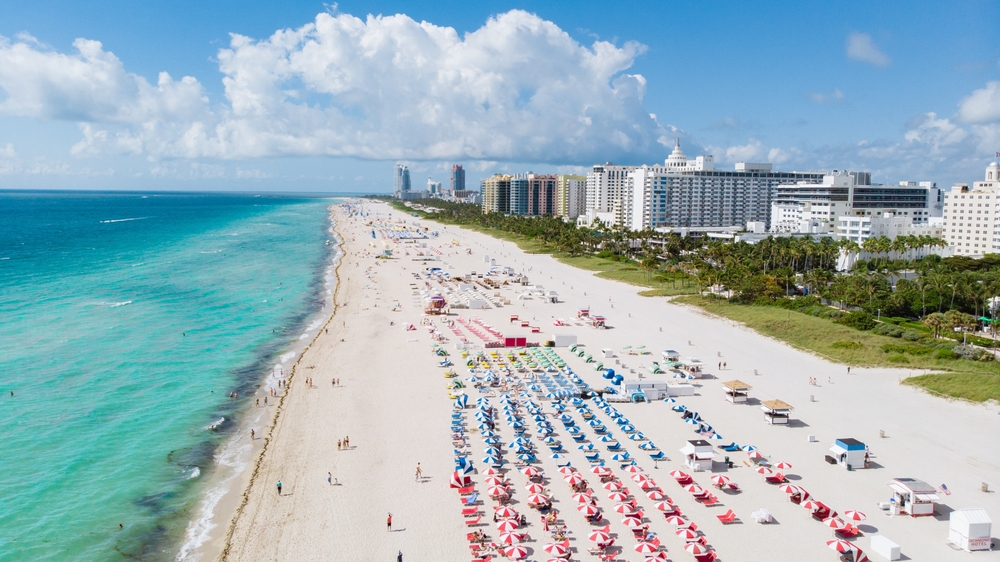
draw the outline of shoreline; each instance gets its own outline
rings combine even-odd
[[[221,443],[213,458],[215,464],[193,509],[195,516],[190,518],[177,553],[174,558],[178,560],[216,560],[222,556],[228,542],[232,524],[245,501],[244,494],[253,481],[253,475],[267,446],[269,435],[280,413],[287,391],[278,393],[277,403],[272,410],[258,411],[248,400],[245,411],[240,412],[236,429],[225,442]],[[316,333],[307,344],[300,346],[297,340],[278,356],[278,360],[260,380],[257,393],[267,387],[266,381],[275,376],[275,368],[284,364],[286,355],[292,354],[295,360],[283,378],[286,384],[290,384],[293,376],[306,353],[337,313],[336,293],[340,285],[339,271],[344,255],[344,240],[337,228],[334,208],[340,203],[332,203],[326,207],[328,232],[335,243],[335,247],[324,270],[320,300],[321,304],[316,311],[308,316],[303,324],[303,336],[316,328]],[[252,427],[265,427],[267,432],[257,430],[254,441],[241,452],[241,444]],[[258,448],[255,441],[264,441]],[[254,471],[248,470],[253,465]]]

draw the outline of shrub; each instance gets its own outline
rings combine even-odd
[[[837,349],[861,349],[864,347],[862,343],[858,342],[850,341],[839,341],[832,344],[831,343],[831,347]]]
[[[905,356],[900,354],[892,355],[886,358],[886,361],[892,363],[909,363],[909,360]]]
[[[886,353],[893,353],[898,354],[907,353],[911,355],[926,355],[933,352],[934,348],[922,345],[914,344],[885,344],[881,346],[882,351]]]
[[[950,349],[938,349],[934,351],[933,357],[936,359],[953,360],[958,358],[958,355]]]
[[[978,361],[983,360],[992,360],[992,355],[979,348],[964,346],[956,346],[950,351],[961,358]]]
[[[870,330],[875,327],[876,323],[875,319],[869,313],[862,311],[853,311],[837,320],[840,323],[859,330]]]
[[[883,323],[876,326],[872,331],[876,334],[897,338],[901,337],[904,331],[903,329],[893,324],[887,323]]]
[[[906,341],[915,342],[920,340],[925,336],[920,332],[912,329],[908,329],[903,331],[902,335],[902,339]]]

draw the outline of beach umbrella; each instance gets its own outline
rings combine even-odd
[[[450,488],[461,488],[466,487],[472,484],[471,478],[467,476],[456,470],[452,475],[450,481]]]
[[[622,489],[621,481],[617,480],[613,480],[615,481],[608,482],[603,485],[604,489],[610,491],[617,491]]]
[[[631,458],[629,454],[630,453],[624,452],[626,453],[616,453],[616,454],[612,456],[612,460],[617,461],[626,461],[630,459]]]
[[[579,503],[585,503],[590,501],[592,497],[590,493],[574,493],[572,496],[573,499]]]
[[[663,400],[664,403],[668,403],[669,404],[678,402],[673,398],[672,397],[668,397]]]
[[[642,469],[636,465],[633,464],[628,466],[624,468],[625,471],[631,474],[641,473]]]
[[[623,502],[628,500],[629,495],[620,491],[616,491],[609,493],[608,498],[612,501],[619,502]]]
[[[660,501],[654,504],[654,508],[658,510],[663,512],[668,511],[674,509],[674,505],[670,502],[669,498],[665,498],[665,501]]]
[[[722,434],[714,433],[706,439],[720,441],[724,438],[720,435]]]
[[[500,457],[489,456],[482,458],[482,462],[485,464],[498,464],[501,462],[499,458]]]
[[[547,503],[549,498],[547,496],[539,494],[533,494],[528,496],[527,501],[528,505],[539,505]]]
[[[715,485],[720,487],[725,486],[730,483],[730,477],[723,475],[712,475],[711,480]]]
[[[690,478],[688,474],[680,470],[674,470],[669,472],[670,476],[676,479],[685,479]]]
[[[698,536],[696,531],[694,531],[689,528],[682,528],[675,531],[675,535],[682,538],[686,540],[690,539],[694,539]]]
[[[696,542],[687,543],[684,547],[684,550],[690,553],[695,556],[700,556],[704,555],[708,553],[708,548],[701,544]],[[698,535],[691,533],[695,535],[689,538],[694,538]],[[680,535],[680,532],[677,533]]]
[[[757,449],[755,446],[751,445],[745,445],[743,448],[744,451],[748,452],[757,451]]]
[[[510,532],[519,527],[519,523],[513,519],[504,519],[497,523],[496,527],[499,532]]]
[[[554,556],[562,556],[566,554],[567,550],[566,546],[562,543],[549,543],[545,545],[542,549]]]
[[[587,443],[589,444],[579,446],[578,448],[579,450],[590,451],[596,449],[595,445],[592,443]]]
[[[791,484],[782,484],[778,488],[783,492],[790,495],[794,494],[799,493],[799,487]]]
[[[598,529],[590,532],[588,536],[589,540],[600,543],[608,542],[610,535],[606,531]]]
[[[590,470],[593,474],[600,475],[606,474],[611,472],[611,470],[605,467],[601,466],[595,466],[590,469]]]
[[[835,517],[828,517],[822,521],[825,525],[835,530],[839,530],[845,528],[848,524],[839,518]]]
[[[826,507],[822,503],[816,500],[809,500],[801,503],[800,506],[811,511],[815,511],[824,507]]]
[[[560,459],[564,459],[566,455],[562,455],[558,453],[552,453],[554,454],[550,455],[550,458],[558,460]]]
[[[642,522],[641,519],[635,516],[629,516],[631,517],[626,517],[622,519],[622,524],[630,528],[634,528],[642,526]]]
[[[530,467],[525,467],[520,469],[521,473],[528,477],[533,477],[537,476],[541,473],[538,468],[529,466]]]
[[[551,436],[548,436],[541,440],[547,444],[551,445],[559,443],[559,441]]]
[[[544,487],[542,485],[535,483],[530,483],[525,486],[525,490],[529,493],[534,494],[542,493],[544,491]]]
[[[827,546],[832,549],[839,553],[844,553],[849,552],[854,550],[854,546],[852,543],[839,539],[834,539],[826,542]]]
[[[687,524],[687,520],[682,517],[678,515],[674,515],[666,518],[667,523],[679,526]]]
[[[864,513],[854,510],[846,510],[843,512],[843,516],[848,519],[854,521],[864,521],[867,517]]]
[[[502,532],[498,534],[499,544],[512,545],[517,544],[521,542],[521,535],[517,533],[513,532]]]
[[[644,554],[655,552],[658,550],[658,546],[653,543],[644,541],[639,543],[634,546],[635,551],[639,553]]]
[[[615,438],[610,434],[606,434],[600,438],[600,441],[605,443],[616,442],[617,442],[616,438]]]
[[[593,516],[600,512],[600,509],[596,506],[592,505],[588,503],[584,503],[577,506],[577,509],[586,516]]]
[[[640,483],[649,479],[650,478],[647,474],[640,472],[636,472],[638,473],[633,473],[631,477],[636,483]]]
[[[691,484],[685,488],[688,492],[694,495],[700,495],[704,493],[704,489],[699,486],[695,484]]]
[[[629,439],[633,441],[642,441],[646,439],[644,435],[640,432],[636,432],[629,436]]]
[[[776,464],[775,467],[776,468],[780,470],[786,470],[792,468],[792,465],[789,463],[783,461]]]
[[[461,460],[462,462],[458,463],[459,465],[459,470],[464,474],[470,474],[474,472],[474,466],[471,460],[469,460],[463,457]]]
[[[484,454],[488,456],[496,456],[501,454],[502,452],[499,448],[491,446],[490,447],[486,447],[484,450]]]
[[[495,508],[495,514],[500,518],[516,518],[518,515],[517,511],[512,508],[508,506],[501,506]]]
[[[664,499],[666,496],[662,491],[658,490],[651,490],[645,495],[651,500],[655,501]]]
[[[640,489],[647,492],[658,488],[657,484],[651,479],[644,481],[640,483]]]
[[[504,555],[510,558],[515,559],[524,559],[527,555],[527,549],[520,545],[515,545],[504,549],[503,550]]]
[[[504,486],[504,482],[500,477],[490,475],[485,479],[485,483],[490,486]]]
[[[583,478],[577,473],[573,473],[568,475],[563,478],[570,486],[574,486],[578,485],[583,482]]]
[[[531,454],[519,454],[521,455],[517,455],[517,458],[522,461],[528,463],[537,461],[535,455]]]
[[[561,474],[566,475],[571,474],[576,472],[578,471],[574,468],[570,466],[565,466],[558,469],[558,470]]]
[[[773,473],[771,470],[766,467],[761,466],[756,469],[756,473],[766,477],[769,476]]]

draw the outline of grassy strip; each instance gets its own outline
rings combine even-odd
[[[542,254],[549,254],[564,264],[594,272],[596,276],[650,289],[639,293],[644,296],[670,296],[697,293],[697,286],[691,277],[681,273],[669,274],[672,278],[668,280],[658,281],[650,273],[639,268],[637,263],[628,261],[619,261],[601,258],[594,255],[572,256],[529,237],[476,225],[462,224],[458,226],[496,238],[515,243],[521,249],[527,253]],[[420,218],[448,224],[442,221],[437,221],[434,214],[412,209],[394,200],[391,205],[398,210],[408,213],[416,212]],[[448,239],[443,234],[442,239]]]
[[[899,346],[901,340],[854,329],[822,318],[774,307],[730,304],[722,300],[697,296],[682,296],[673,300],[678,303],[694,305],[710,313],[742,323],[758,332],[780,340],[797,348],[815,353],[835,362],[851,365],[882,367],[899,367],[950,371],[946,373],[923,375],[906,379],[906,383],[929,390],[933,393],[978,402],[992,399],[1000,401],[1000,365],[996,362],[980,362],[963,359],[938,359],[929,354],[917,355],[884,352],[881,347],[887,344]]]

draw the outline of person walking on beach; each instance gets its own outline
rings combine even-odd
[[[255,438],[255,433],[254,429],[251,428],[250,432],[251,438],[251,440],[254,440]]]
[[[415,480],[418,481],[422,478],[422,472],[420,463],[418,462],[415,473]]]
[[[397,556],[397,562],[403,562],[403,556],[401,550],[399,550]]]
[[[338,440],[337,444],[338,450],[341,450],[342,446],[342,444],[341,440]]]
[[[387,522],[387,532],[391,532],[392,518],[392,514],[390,513],[392,512],[388,513]]]
[[[281,495],[282,485],[281,481],[279,480],[276,485],[279,496]]]
[[[330,472],[328,472],[328,476],[327,480],[329,485],[332,485],[332,473]]]

